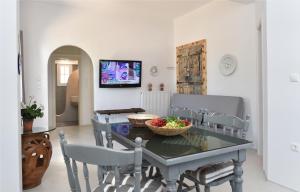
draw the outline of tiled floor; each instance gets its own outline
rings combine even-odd
[[[56,126],[59,127],[74,126],[75,126],[79,125],[78,121],[70,121],[60,122],[56,121]]]
[[[51,133],[51,139],[53,147],[53,154],[51,162],[49,167],[44,177],[41,185],[35,188],[30,190],[26,190],[26,192],[65,192],[70,191],[65,167],[63,159],[61,153],[59,144],[58,135],[59,131],[63,130],[69,143],[73,143],[90,144],[94,145],[94,139],[91,127],[79,127],[75,126],[71,127],[58,128]],[[278,185],[271,182],[266,181],[263,174],[261,165],[261,161],[254,150],[249,150],[247,154],[247,160],[244,165],[244,192],[293,192],[290,190],[282,187]],[[225,184],[220,186],[212,188],[211,192],[230,192],[231,190],[229,184]],[[90,167],[91,186],[95,186],[96,182],[97,182],[96,169],[95,167]],[[116,143],[115,142],[114,147],[120,148],[123,147]]]

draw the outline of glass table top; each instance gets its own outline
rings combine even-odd
[[[206,127],[198,127],[200,128],[193,127],[183,134],[176,136],[162,136],[155,134],[149,129],[147,127],[141,128],[133,128],[130,123],[116,123],[112,125],[112,132],[132,141],[134,141],[136,137],[141,137],[143,140],[143,147],[148,150],[165,159],[168,159],[205,152],[218,149],[240,145],[251,143],[251,142],[246,140],[237,138],[230,136],[217,133],[203,129]]]
[[[33,134],[37,133],[50,132],[56,129],[56,127],[33,127],[32,130],[33,131],[25,132],[24,131],[22,128],[22,133],[20,133],[24,135],[27,134]]]

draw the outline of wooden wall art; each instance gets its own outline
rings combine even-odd
[[[177,93],[186,94],[196,94],[207,95],[207,72],[206,47],[207,45],[206,40],[201,40],[195,42],[183,45],[176,48],[177,82]]]

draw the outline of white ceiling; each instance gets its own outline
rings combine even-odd
[[[98,11],[102,11],[109,12],[115,14],[120,14],[123,12],[129,12],[139,14],[146,14],[150,16],[154,16],[171,19],[178,17],[198,8],[212,1],[212,0],[20,0],[23,2],[40,2],[52,4],[57,4],[62,6],[83,7],[87,7],[90,9],[95,9]],[[249,3],[255,0],[230,0],[235,2],[244,3]],[[215,1],[225,1],[223,0],[214,0]]]
[[[100,11],[110,12],[116,14],[114,13],[130,12],[134,12],[138,14],[147,14],[149,15],[167,18],[175,18],[179,16],[183,15],[213,0],[21,0],[22,3],[30,2],[47,3],[52,4],[56,4],[62,6],[83,7],[87,7],[90,9],[96,9]]]

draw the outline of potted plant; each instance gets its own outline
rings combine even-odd
[[[44,114],[43,112],[44,108],[42,105],[40,105],[38,106],[36,101],[33,100],[33,97],[30,97],[30,99],[29,104],[22,103],[21,110],[21,114],[23,122],[23,127],[25,132],[28,131],[32,131],[33,122],[37,117],[42,118]]]

